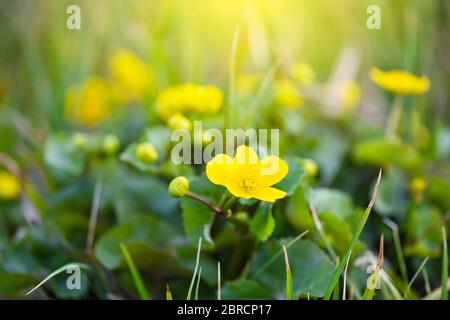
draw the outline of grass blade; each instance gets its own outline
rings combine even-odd
[[[375,290],[377,287],[378,281],[380,281],[380,275],[384,262],[384,236],[383,233],[380,239],[379,252],[379,253],[377,261],[377,264],[370,277],[365,291],[363,295],[362,300],[372,300],[375,292]]]
[[[412,285],[422,270],[427,262],[429,258],[430,257],[426,257],[419,267],[415,274],[413,276],[411,280],[408,285],[407,289],[406,290],[403,298],[406,299],[409,294],[410,290],[410,289],[412,286]]]
[[[366,223],[371,211],[374,204],[380,183],[381,182],[382,170],[380,169],[376,183],[373,191],[371,200],[360,221],[356,231],[349,245],[343,258],[338,265],[333,275],[324,297],[325,300],[329,300],[340,277],[342,273],[345,266],[346,262],[355,246],[364,227]]]
[[[442,228],[443,246],[442,250],[443,250],[442,266],[441,285],[442,290],[441,291],[441,300],[448,300],[448,280],[447,282],[448,274],[448,254],[447,243],[446,230],[444,225]]]
[[[149,300],[151,299],[150,295],[147,290],[137,269],[133,260],[126,247],[123,243],[120,243],[120,248],[129,268],[133,280],[136,288],[141,299],[142,300]]]
[[[343,291],[342,300],[346,300],[346,296],[347,280],[347,275],[348,267],[351,256],[351,251],[350,254],[347,260],[344,271]]]
[[[217,300],[221,300],[221,273],[220,262],[218,262],[217,267],[218,284],[217,295]]]
[[[36,286],[25,294],[28,295],[32,293],[39,288],[48,281],[55,276],[67,270],[76,266],[76,267],[88,270],[90,269],[89,265],[88,265],[81,263],[70,263],[61,267],[54,271],[46,277]]]
[[[323,227],[320,221],[316,210],[311,200],[309,202],[309,209],[315,226],[318,232],[320,237],[333,261],[336,261],[337,256],[326,235],[323,229]]]
[[[166,287],[166,300],[173,300],[173,298],[170,288],[169,284],[167,284]]]
[[[192,292],[196,277],[198,268],[199,266],[200,255],[201,249],[202,239],[200,236],[198,244],[196,260],[196,264],[194,270],[193,276],[192,277],[191,282],[187,296],[187,298],[185,299],[190,300],[191,298]]]
[[[201,273],[202,269],[200,266],[197,278],[197,282],[196,286],[195,295],[194,299],[197,300],[198,300],[199,288],[201,277]]]
[[[393,221],[387,218],[386,218],[382,221],[392,230],[393,234],[394,246],[395,249],[398,262],[400,271],[402,278],[406,285],[407,282],[408,284],[408,278],[406,264],[404,257],[401,243],[397,224]]]
[[[286,274],[286,299],[289,300],[294,300],[294,296],[293,283],[292,276],[289,264],[288,254],[287,253],[286,247],[287,246],[283,245],[283,252],[285,260]]]

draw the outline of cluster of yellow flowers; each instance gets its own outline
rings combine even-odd
[[[204,86],[191,83],[186,83],[186,84],[170,87],[160,92],[156,100],[157,111],[159,115],[164,121],[168,121],[172,115],[179,113],[182,114],[186,113],[211,114],[218,112],[222,106],[223,98],[223,93],[219,88],[210,85]]]
[[[14,200],[18,198],[20,194],[21,190],[20,183],[18,179],[14,175],[7,171],[0,171],[0,200]]]
[[[111,111],[114,103],[124,104],[143,99],[151,90],[154,85],[154,76],[153,71],[150,66],[141,61],[134,53],[126,50],[120,50],[109,58],[109,70],[112,77],[112,82],[97,76],[91,76],[79,85],[70,87],[66,93],[65,106],[65,113],[67,118],[80,125],[88,127],[96,125],[100,123],[107,118]]]

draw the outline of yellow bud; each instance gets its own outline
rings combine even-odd
[[[158,155],[156,150],[152,144],[148,143],[141,143],[137,146],[136,151],[136,157],[141,161],[149,164],[154,162],[158,160]]]
[[[176,113],[170,117],[168,121],[168,125],[171,130],[183,129],[186,130],[190,131],[192,127],[190,120],[186,118],[183,114],[179,113]]]
[[[74,133],[72,137],[72,142],[73,146],[77,149],[84,149],[86,146],[87,142],[87,138],[85,134],[83,133]]]
[[[417,177],[413,179],[412,179],[410,183],[410,189],[413,194],[418,195],[422,194],[426,187],[426,181],[422,178]]]
[[[183,197],[189,189],[189,184],[188,180],[184,177],[180,176],[175,178],[170,182],[168,189],[168,192],[170,196],[175,197]]]
[[[109,155],[113,155],[117,153],[120,147],[120,142],[117,136],[113,135],[114,134],[110,134],[106,136],[105,136],[102,141],[102,147],[105,154]]]
[[[213,140],[214,140],[212,135],[208,131],[204,131],[202,137],[202,142],[204,146],[205,144],[205,146],[213,142]]]
[[[314,177],[317,175],[318,171],[318,166],[316,162],[310,159],[303,159],[302,163],[303,165],[303,169],[304,169],[307,176],[310,177]]]
[[[6,171],[0,171],[0,199],[5,200],[14,200],[18,198],[20,194],[21,189],[19,180],[12,174]]]

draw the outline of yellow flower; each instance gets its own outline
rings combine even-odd
[[[262,80],[262,78],[261,74],[257,73],[242,73],[237,76],[236,83],[236,88],[238,92],[241,96],[246,97],[252,94],[256,94],[256,90]]]
[[[294,65],[291,72],[292,77],[302,85],[307,86],[311,84],[315,81],[316,75],[314,69],[309,65],[308,64],[299,62]]]
[[[422,94],[428,91],[431,85],[429,78],[425,76],[418,77],[408,72],[403,71],[399,70],[387,71],[386,72],[376,68],[372,68],[370,71],[370,76],[373,81],[379,86],[384,89],[391,92],[403,95],[417,95]]]
[[[223,95],[222,91],[218,88],[214,86],[198,86],[197,89],[193,105],[191,107],[193,112],[204,114],[212,114],[217,112],[220,110],[223,100]]]
[[[361,97],[359,85],[355,82],[351,81],[349,81],[342,86],[340,91],[341,101],[345,111],[349,111],[353,109],[359,102]]]
[[[226,187],[230,193],[241,198],[255,198],[264,201],[273,202],[286,196],[286,192],[275,188],[271,186],[281,181],[288,174],[288,166],[286,162],[275,156],[268,156],[261,160],[252,148],[242,145],[237,148],[234,159],[225,154],[220,154],[207,164],[206,170],[206,174],[209,180],[215,184],[222,185]]]
[[[183,129],[189,131],[191,130],[192,126],[190,120],[180,113],[176,113],[170,117],[167,123],[169,128],[172,130]]]
[[[277,103],[282,106],[286,107],[290,109],[296,109],[300,108],[303,104],[303,97],[296,87],[294,83],[286,78],[282,80],[278,80],[275,84],[275,98]]]
[[[118,50],[109,60],[109,69],[116,83],[115,91],[117,95],[122,102],[128,102],[141,99],[146,96],[153,86],[154,82],[154,74],[152,68],[139,59],[134,53],[126,50]]]
[[[202,114],[210,114],[215,113],[220,110],[223,100],[223,94],[221,90],[214,86],[203,86],[192,83],[187,83],[182,85],[170,87],[160,92],[156,100],[157,110],[160,117],[165,121],[166,121],[173,115],[177,113],[187,113],[192,112]]]
[[[0,199],[7,200],[14,200],[18,198],[20,194],[21,189],[19,181],[14,175],[6,171],[0,171]]]
[[[77,123],[84,126],[92,126],[100,123],[108,116],[110,112],[109,89],[106,81],[99,77],[94,76],[85,80],[85,82],[80,86],[72,87],[66,92],[65,107],[65,113],[67,118],[71,119]]]

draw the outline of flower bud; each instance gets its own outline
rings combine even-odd
[[[169,185],[168,190],[169,195],[173,197],[183,197],[189,189],[189,184],[188,180],[184,177],[183,176],[179,176],[172,180]]]
[[[412,179],[410,183],[410,189],[413,194],[418,195],[422,194],[424,191],[426,187],[426,181],[422,178],[417,177],[413,179]]]
[[[141,143],[137,145],[136,152],[136,157],[141,161],[148,164],[154,163],[158,158],[158,154],[156,150],[152,144],[145,142],[146,143]]]
[[[318,167],[317,163],[313,160],[309,159],[304,159],[302,160],[303,168],[307,176],[310,177],[314,177],[317,175],[318,171]]]
[[[102,147],[105,154],[109,155],[113,155],[117,153],[120,147],[120,142],[116,135],[110,134],[106,136],[105,136],[102,141]]]
[[[180,113],[176,113],[170,117],[168,121],[168,127],[172,130],[183,129],[189,131],[191,130],[192,126],[190,120]]]
[[[235,214],[236,221],[237,220],[243,223],[244,223],[248,222],[249,218],[249,216],[247,212],[243,211],[240,211]]]
[[[75,148],[79,150],[83,149],[86,147],[87,143],[87,138],[85,134],[83,133],[78,133],[80,132],[73,134],[72,139],[72,143]]]
[[[20,182],[19,181],[14,175],[7,171],[0,171],[0,200],[14,200],[18,198],[20,194],[21,190]]]

